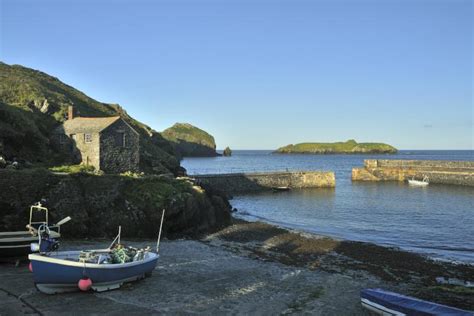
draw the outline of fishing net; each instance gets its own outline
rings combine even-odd
[[[125,246],[118,244],[120,245],[116,245],[112,250],[110,254],[111,263],[122,263],[131,262],[135,256],[137,252],[137,249],[132,247],[123,247]]]
[[[142,249],[138,249],[133,247],[127,247],[121,244],[117,244],[112,248],[110,252],[106,253],[101,252],[99,253],[92,251],[81,251],[79,258],[79,262],[87,263],[110,264],[121,264],[130,262],[135,261],[139,261],[144,259],[147,252],[152,250],[148,247]]]

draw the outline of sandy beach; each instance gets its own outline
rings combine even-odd
[[[474,296],[472,291],[462,287],[438,285],[435,278],[441,276],[473,281],[474,267],[433,261],[418,255],[365,243],[335,240],[327,237],[294,232],[259,222],[251,223],[236,220],[233,225],[216,233],[194,240],[166,240],[162,242],[160,262],[152,276],[140,282],[127,284],[118,290],[100,293],[74,293],[48,296],[40,293],[34,288],[31,274],[26,264],[16,267],[12,264],[2,264],[0,271],[0,315],[36,314],[41,315],[84,314],[248,314],[270,315],[279,314],[346,315],[362,315],[366,313],[359,304],[359,290],[369,287],[380,287],[466,309],[474,309]],[[62,247],[68,249],[99,248],[106,246],[108,241],[98,242],[64,241]],[[130,241],[126,243],[134,246],[153,245],[154,241]]]

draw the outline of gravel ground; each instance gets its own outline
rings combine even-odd
[[[359,290],[369,287],[380,287],[405,293],[415,293],[426,287],[432,276],[424,271],[433,270],[434,275],[447,272],[464,277],[471,277],[472,268],[439,265],[418,256],[367,244],[338,241],[324,237],[290,232],[267,224],[239,222],[213,235],[206,236],[199,240],[162,241],[161,256],[155,271],[151,277],[141,281],[124,285],[121,289],[102,293],[74,293],[54,295],[45,295],[36,290],[26,264],[16,267],[12,264],[0,264],[0,315],[49,315],[78,314],[82,315],[107,314],[113,315],[174,314],[185,315],[189,314],[262,315],[290,314],[333,315],[366,315],[359,302]],[[66,241],[62,244],[62,249],[90,249],[107,247],[109,242],[88,242]],[[465,308],[471,306],[472,292],[451,301]],[[132,241],[124,243],[138,247],[153,245],[155,241]],[[407,272],[403,262],[409,265],[427,265],[422,269],[414,267],[409,278],[403,277]],[[381,265],[389,256],[400,257],[402,262],[391,265]]]
[[[41,294],[34,287],[31,274],[25,264],[17,268],[12,264],[1,264],[0,269],[0,315],[42,314],[46,315],[79,314],[83,315],[96,314],[221,314],[246,315],[251,314],[266,315],[298,313],[333,315],[364,314],[359,304],[359,292],[361,288],[381,285],[377,279],[369,276],[351,277],[343,275],[288,266],[277,262],[268,262],[247,257],[226,249],[197,241],[181,240],[162,242],[160,262],[151,278],[126,285],[118,290],[100,293],[74,293],[54,295]],[[71,242],[68,248],[99,248],[107,244],[91,244],[81,245]],[[153,242],[129,242],[130,245],[139,246]]]

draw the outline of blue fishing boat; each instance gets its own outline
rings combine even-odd
[[[157,264],[159,257],[159,246],[164,215],[163,210],[155,252],[149,247],[139,249],[125,246],[120,243],[121,229],[109,248],[81,251],[49,251],[28,255],[31,262],[35,286],[40,291],[47,294],[52,294],[76,291],[84,291],[93,290],[99,292],[120,288],[124,283],[139,280],[151,275]]]
[[[395,316],[408,315],[429,315],[474,316],[473,312],[463,310],[419,299],[380,289],[365,289],[361,291],[361,305],[375,314],[387,316],[391,315]]]

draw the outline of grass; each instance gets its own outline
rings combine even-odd
[[[49,168],[50,171],[57,172],[73,174],[76,173],[94,173],[95,169],[93,166],[88,166],[81,164],[77,164],[79,165],[67,165],[57,166]]]
[[[142,172],[138,173],[130,171],[126,171],[126,172],[120,174],[120,176],[124,177],[133,178],[140,178],[144,177],[144,173]]]
[[[144,177],[138,180],[139,181],[130,179],[134,183],[125,192],[124,197],[134,205],[140,205],[142,209],[146,210],[155,209],[160,210],[164,208],[185,209],[187,204],[187,200],[192,196],[199,198],[205,198],[203,193],[194,192],[191,184],[186,181],[166,178],[164,177],[159,178],[155,176],[150,176],[148,177]]]

